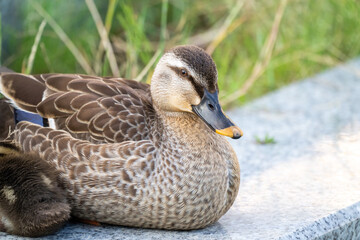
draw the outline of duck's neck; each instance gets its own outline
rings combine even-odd
[[[192,113],[182,112],[163,112],[158,110],[157,113],[158,117],[155,126],[158,133],[158,137],[161,143],[168,145],[175,145],[180,144],[183,146],[187,146],[192,149],[197,148],[202,148],[207,145],[211,145],[225,141],[225,139],[217,134],[206,125],[199,117]]]

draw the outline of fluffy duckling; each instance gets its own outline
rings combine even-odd
[[[12,144],[1,142],[0,145],[0,231],[6,232],[12,234],[30,237],[36,237],[51,234],[55,232],[69,219],[70,213],[70,207],[66,200],[65,191],[58,186],[58,175],[53,167],[33,153],[23,153],[16,147]]]

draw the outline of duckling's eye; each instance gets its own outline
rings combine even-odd
[[[187,75],[188,77],[188,74],[186,70],[185,69],[181,69],[180,71],[182,75],[186,77]]]

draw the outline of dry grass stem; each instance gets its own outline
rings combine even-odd
[[[235,6],[230,12],[230,13],[226,19],[225,20],[223,24],[220,28],[217,34],[213,40],[208,47],[207,46],[206,52],[211,55],[214,51],[217,46],[225,39],[228,34],[228,29],[240,11],[245,1],[241,0],[239,0]]]
[[[108,35],[110,32],[111,28],[116,5],[117,5],[118,0],[110,0],[109,3],[107,12],[106,16],[105,25],[105,30],[106,28]],[[99,75],[101,71],[103,63],[102,60],[103,53],[104,51],[104,47],[101,41],[98,46],[97,51],[95,57],[94,66],[95,72]]]
[[[106,54],[109,61],[110,67],[112,71],[113,76],[118,77],[120,76],[119,70],[114,53],[112,46],[108,37],[108,32],[105,27],[102,21],[99,13],[97,9],[93,0],[87,0],[85,1],[94,20],[104,48],[105,48]]]
[[[35,1],[31,1],[32,6],[33,6],[38,13],[47,21],[54,31],[67,47],[73,55],[74,57],[83,69],[87,74],[94,74],[94,72],[83,55],[78,49],[67,35],[63,30],[49,14],[43,9],[39,3]]]
[[[162,51],[161,51],[160,47],[155,53],[154,55],[149,62],[143,69],[140,73],[135,79],[137,81],[141,81],[143,78],[154,64],[160,55]]]
[[[168,0],[162,0],[161,17],[161,24],[160,41],[160,48],[164,49],[165,45],[166,36],[167,32],[167,24],[168,6]]]
[[[48,55],[45,45],[42,41],[40,44],[40,47],[44,61],[47,67],[50,71],[50,72],[54,72],[53,68]]]
[[[37,50],[40,42],[43,31],[46,25],[46,20],[44,19],[41,23],[39,27],[38,31],[36,35],[34,43],[32,46],[30,54],[28,59],[27,66],[25,72],[26,74],[30,74],[32,71],[34,61]]]
[[[213,42],[219,32],[221,27],[217,27],[219,28],[212,28],[209,30],[192,36],[186,41],[190,44],[193,44],[199,46],[204,47],[208,45],[212,42]],[[241,16],[232,22],[228,27],[226,31],[226,34],[224,34],[222,39],[221,40],[221,41],[225,39],[226,36],[227,36],[234,31],[239,27],[247,20],[247,16]]]
[[[205,46],[207,45],[214,40],[214,38],[216,35],[220,30],[220,28],[211,28],[210,30],[194,35],[190,37],[189,38],[187,41],[189,44],[193,44],[199,46]]]
[[[261,50],[258,60],[255,65],[249,78],[245,82],[243,86],[238,90],[231,94],[222,101],[222,104],[225,106],[229,104],[237,99],[247,93],[256,80],[263,74],[266,69],[271,58],[272,54],[278,34],[279,28],[284,12],[285,8],[287,4],[287,0],[282,0],[279,5],[275,17],[271,30]]]

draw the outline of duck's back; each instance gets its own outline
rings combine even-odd
[[[52,74],[30,75],[12,73],[1,75],[0,86],[1,92],[7,97],[12,100],[15,105],[23,110],[39,114],[43,117],[49,119],[51,127],[68,131],[75,137],[80,139],[87,140],[96,143],[103,143],[120,142],[130,140],[139,141],[137,140],[148,139],[150,122],[152,118],[153,108],[150,93],[149,85],[131,80],[119,78],[103,78],[83,75],[63,74]]]

